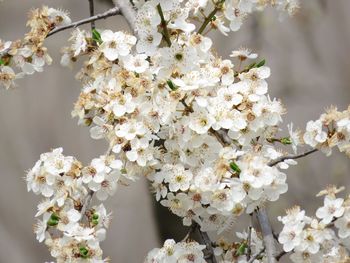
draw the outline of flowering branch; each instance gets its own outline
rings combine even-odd
[[[269,163],[269,167],[270,165],[271,167],[277,165],[277,164],[282,162],[286,160],[293,159],[298,159],[309,155],[318,151],[318,149],[312,149],[310,150],[305,152],[297,155],[291,155],[283,156]]]
[[[121,12],[119,8],[117,7],[113,7],[115,8],[112,8],[103,13],[87,18],[80,20],[64,26],[58,27],[48,33],[47,36],[48,37],[54,34],[67,29],[71,28],[75,28],[81,25],[93,22],[98,20],[105,19],[109,17],[121,14]]]
[[[245,69],[237,72],[231,60],[223,59],[211,50],[213,40],[202,35],[209,23],[224,34],[238,30],[249,13],[267,7],[268,3],[241,5],[241,1],[213,0],[211,5],[203,1],[199,7],[197,1],[163,1],[161,7],[158,0],[142,1],[113,1],[117,7],[94,17],[94,1],[89,0],[91,17],[74,23],[65,12],[46,7],[32,11],[28,23],[31,29],[22,42],[0,42],[0,84],[9,89],[16,78],[42,71],[43,66],[52,62],[42,44],[46,37],[65,29],[90,22],[93,34],[76,28],[69,40],[70,46],[64,48],[61,64],[69,65],[82,55],[87,55],[88,59],[78,76],[84,86],[72,113],[80,122],[90,126],[91,138],[106,139],[110,146],[106,154],[92,160],[89,166],[84,166],[72,156],[63,156],[61,147],[43,155],[27,175],[27,189],[45,197],[45,201],[39,204],[37,216],[43,216],[34,229],[39,241],[45,241],[51,251],[62,251],[55,256],[60,263],[68,258],[100,260],[103,254],[99,244],[104,239],[110,216],[102,204],[89,208],[93,195],[102,202],[115,193],[118,184],[132,181],[142,173],[151,181],[157,201],[182,218],[184,225],[192,225],[183,241],[166,240],[163,248],[151,250],[145,262],[169,262],[187,259],[193,262],[216,262],[215,256],[220,256],[229,261],[242,259],[246,262],[266,261],[274,263],[278,257],[267,212],[262,205],[267,201],[275,201],[288,189],[286,174],[281,170],[289,165],[275,166],[285,160],[302,158],[320,149],[328,155],[335,146],[350,156],[350,107],[341,113],[332,107],[316,121],[307,122],[306,132],[293,131],[292,124],[289,128],[290,138],[275,139],[284,109],[279,100],[270,100],[266,80],[271,74],[264,61],[244,65],[246,59],[256,59],[257,55],[245,50],[233,51],[231,57],[236,57]],[[278,218],[286,225],[278,238],[285,252],[294,251],[292,256],[298,257],[301,252],[318,252],[323,242],[312,237],[305,238],[305,234],[322,231],[334,217],[341,238],[347,237],[348,215],[341,219],[350,202],[334,196],[340,189],[330,189],[324,205],[316,214],[320,222],[304,217],[304,213],[297,209],[287,212],[288,216]],[[258,235],[256,229],[249,227],[249,233],[236,233],[241,242],[226,242],[221,236],[212,243],[208,235],[209,231],[223,232],[244,212],[257,214],[262,235]],[[94,20],[122,13],[135,35],[109,30],[95,31]],[[295,152],[298,145],[307,144],[313,149],[300,155],[273,158],[281,155],[276,147],[264,142],[290,144]],[[275,3],[276,8],[292,13],[296,6],[289,0],[280,0]],[[206,19],[196,32],[194,21],[201,21],[201,13]],[[192,234],[198,230],[200,243],[190,239]],[[16,67],[22,68],[20,74],[13,72]],[[175,251],[171,255],[165,251]],[[318,244],[307,243],[313,240]],[[64,237],[65,243],[59,242]]]

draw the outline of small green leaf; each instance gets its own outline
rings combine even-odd
[[[57,225],[59,223],[59,219],[60,219],[58,215],[56,213],[52,213],[52,214],[49,219],[47,223],[47,225],[52,227]]]
[[[0,59],[0,65],[5,65],[5,61],[1,58]]]
[[[99,44],[101,44],[103,42],[100,34],[96,29],[93,29],[92,32],[92,39],[94,40]]]
[[[255,61],[254,63],[252,63],[249,65],[248,65],[246,69],[249,70],[255,67],[256,65]]]
[[[54,220],[59,220],[59,216],[55,213],[52,213],[52,214],[50,218]]]
[[[237,173],[240,174],[241,173],[241,169],[239,167],[235,162],[231,162],[230,165],[231,169]]]
[[[255,67],[257,68],[261,67],[265,65],[266,61],[264,58],[263,60],[258,63],[257,63]]]
[[[167,83],[170,89],[174,91],[175,89],[176,91],[176,88],[172,81],[170,80],[168,80]]]
[[[285,138],[281,138],[281,140],[280,140],[282,144],[287,145],[293,144],[292,143],[291,138],[287,137],[283,137]]]
[[[89,250],[85,247],[80,247],[79,250],[80,253],[79,253],[81,257],[85,259],[89,258]]]
[[[95,213],[92,215],[92,220],[91,221],[93,225],[98,225],[99,221],[99,215]]]
[[[247,247],[247,244],[246,243],[242,243],[236,251],[236,254],[237,256],[241,256],[245,254],[245,251]]]

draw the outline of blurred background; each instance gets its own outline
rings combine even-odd
[[[46,45],[54,61],[52,66],[46,67],[44,73],[38,73],[18,81],[19,87],[8,91],[0,90],[0,263],[33,263],[49,261],[50,257],[45,246],[36,242],[31,226],[35,221],[34,217],[39,199],[31,193],[27,193],[24,179],[25,171],[33,166],[40,154],[53,148],[63,146],[65,155],[73,155],[86,164],[93,158],[105,152],[106,146],[104,142],[90,139],[88,129],[78,126],[75,119],[70,118],[71,110],[81,88],[74,76],[80,66],[78,64],[73,71],[60,66],[60,50],[66,43],[70,32],[66,31],[49,38]],[[210,36],[216,39],[215,48],[220,55],[227,57],[232,50],[242,46],[251,48],[265,58],[272,71],[269,83],[271,97],[281,98],[288,110],[283,127],[292,121],[296,127],[304,128],[306,121],[317,118],[329,105],[335,105],[344,110],[350,102],[350,17],[348,13],[350,2],[346,0],[309,0],[302,3],[302,8],[297,16],[279,22],[276,13],[272,10],[249,17],[240,31],[226,38],[216,33]],[[120,187],[116,195],[107,202],[106,207],[113,212],[113,220],[106,240],[102,245],[106,256],[110,256],[113,262],[142,262],[148,250],[160,245],[162,239],[174,237],[181,240],[185,233],[178,221],[165,210],[155,206],[146,181],[142,179],[128,187]],[[290,168],[288,174],[289,192],[281,197],[278,203],[271,203],[268,207],[275,231],[279,231],[281,226],[276,221],[276,216],[284,213],[284,209],[300,203],[311,216],[323,200],[315,198],[315,194],[329,184],[333,183],[350,187],[350,162],[344,155],[335,153],[329,159],[319,152],[300,161],[299,166]],[[25,26],[27,13],[31,8],[46,5],[69,10],[73,22],[89,15],[88,0],[6,0],[0,4],[0,38],[6,40],[20,39],[27,30]],[[125,21],[119,17],[113,17],[96,23],[98,28],[127,29]],[[96,1],[96,12],[102,12],[111,6],[111,0]],[[240,218],[230,235],[239,230]]]

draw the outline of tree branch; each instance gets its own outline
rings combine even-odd
[[[265,208],[260,208],[257,212],[257,217],[260,225],[266,252],[268,263],[275,263],[276,261],[275,256],[276,252],[275,243],[274,239],[270,222],[268,218],[267,212]]]
[[[125,18],[130,28],[132,29],[133,33],[137,32],[136,31],[135,24],[136,16],[136,12],[132,5],[130,4],[129,0],[113,0],[114,5],[119,9],[121,13]]]
[[[213,249],[211,241],[207,233],[208,232],[203,232],[198,228],[200,235],[203,241],[206,246],[208,253],[207,257],[206,257],[210,263],[217,263]]]
[[[94,0],[88,0],[89,2],[90,17],[93,17],[94,15]],[[91,30],[94,30],[95,28],[95,21],[91,21]]]
[[[270,166],[274,166],[281,162],[282,162],[289,159],[298,159],[306,156],[318,151],[318,149],[313,149],[311,150],[310,150],[298,155],[291,155],[283,156],[275,160],[271,161],[268,165]]]
[[[182,240],[182,242],[184,242],[188,241],[196,231],[197,229],[198,231],[201,239],[201,243],[203,243],[206,245],[207,255],[205,255],[205,258],[211,263],[217,263],[213,249],[211,240],[210,239],[207,233],[200,230],[200,226],[197,222],[193,221],[192,222],[192,223],[187,234],[186,235]]]
[[[48,37],[54,34],[67,29],[71,28],[75,28],[79,26],[84,24],[91,23],[91,22],[107,18],[111,16],[114,16],[122,13],[118,7],[113,7],[115,8],[110,9],[103,13],[87,18],[77,21],[65,26],[58,27],[49,32],[47,36]]]

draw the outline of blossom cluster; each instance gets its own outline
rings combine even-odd
[[[319,149],[323,152],[329,156],[332,152],[332,147],[338,147],[339,151],[344,153],[350,158],[350,106],[347,110],[340,112],[335,107],[331,107],[325,112],[327,113],[322,114],[318,120],[308,122],[306,127],[306,131],[303,136],[304,143],[311,146],[311,147]]]
[[[217,240],[214,244],[214,252],[215,256],[222,258],[222,263],[234,262],[241,263],[246,263],[250,262],[255,263],[266,262],[266,258],[264,255],[264,245],[260,235],[254,228],[250,228],[249,232],[237,232],[236,235],[239,239],[239,241],[233,242],[226,239],[222,237]],[[256,258],[252,261],[250,261],[254,255]]]
[[[317,196],[325,195],[323,206],[317,209],[316,213],[316,217],[310,217],[305,215],[305,211],[296,206],[288,210],[286,216],[277,218],[284,224],[283,229],[279,235],[278,241],[282,244],[285,252],[291,252],[290,259],[296,263],[308,262],[312,263],[321,262],[347,262],[350,258],[348,253],[350,237],[350,200],[348,196],[345,200],[342,198],[337,198],[336,194],[340,192],[343,188],[338,189],[334,186],[330,186],[325,190],[321,191]]]
[[[43,8],[31,10],[29,14],[29,18],[27,25],[32,29],[25,36],[23,40],[18,40],[13,42],[0,40],[0,86],[9,89],[10,87],[15,85],[15,80],[21,78],[26,75],[30,75],[36,72],[43,72],[43,67],[47,64],[51,64],[52,60],[47,52],[47,48],[42,45],[49,32],[58,26],[66,25],[72,23],[66,12],[52,8],[46,7],[41,7]]]
[[[35,165],[28,173],[26,178],[28,191],[32,191],[36,194],[45,198],[38,206],[37,217],[42,216],[42,217],[33,228],[39,242],[44,241],[50,250],[52,256],[57,259],[57,262],[80,262],[79,260],[88,260],[95,263],[102,262],[102,252],[99,243],[105,239],[106,229],[109,225],[110,217],[103,204],[87,208],[90,195],[96,193],[98,200],[105,200],[107,196],[114,193],[120,173],[120,168],[119,161],[113,159],[113,156],[102,156],[98,159],[94,159],[89,166],[83,167],[81,163],[71,156],[63,156],[61,147],[47,153],[41,154],[40,158]]]
[[[172,46],[158,47],[153,55],[141,53],[130,54],[136,43],[136,38],[125,33],[106,30],[101,32],[95,48],[85,66],[78,75],[84,85],[72,115],[79,117],[79,122],[91,126],[91,136],[95,139],[105,138],[124,165],[125,178],[132,179],[143,173],[151,181],[158,200],[176,214],[184,218],[184,224],[189,225],[193,219],[202,225],[203,230],[224,230],[236,216],[240,215],[247,206],[249,213],[265,200],[276,201],[280,194],[287,192],[286,177],[277,167],[269,167],[269,161],[282,156],[273,145],[263,145],[266,140],[275,136],[285,111],[281,102],[268,96],[268,86],[266,80],[270,74],[270,70],[262,60],[247,65],[247,60],[256,59],[257,55],[244,49],[233,52],[232,56],[243,69],[235,68],[231,60],[222,60],[211,51],[212,40],[197,33],[179,31],[178,35],[171,38]],[[73,34],[71,47],[65,49],[63,61],[71,61],[84,45],[75,44],[88,42],[89,36],[81,30]],[[148,3],[140,9],[138,13],[145,13],[150,7]]]
[[[221,258],[223,260],[217,261],[223,263],[230,262],[247,263],[255,255],[259,255],[251,262],[255,263],[266,262],[263,253],[264,247],[262,239],[258,235],[255,229],[251,228],[249,232],[242,232],[244,233],[237,232],[236,234],[240,241],[233,242],[223,238],[218,239],[217,241],[212,243],[214,255]],[[206,245],[201,245],[189,237],[177,243],[171,239],[166,240],[162,248],[155,248],[149,252],[144,262],[146,263],[191,262],[202,263],[206,262]]]
[[[184,242],[180,242],[176,243],[173,239],[169,239],[164,242],[163,248],[155,248],[149,252],[144,262],[145,263],[157,263],[188,262],[205,263],[204,254],[202,250],[207,246],[201,245],[194,241]]]

